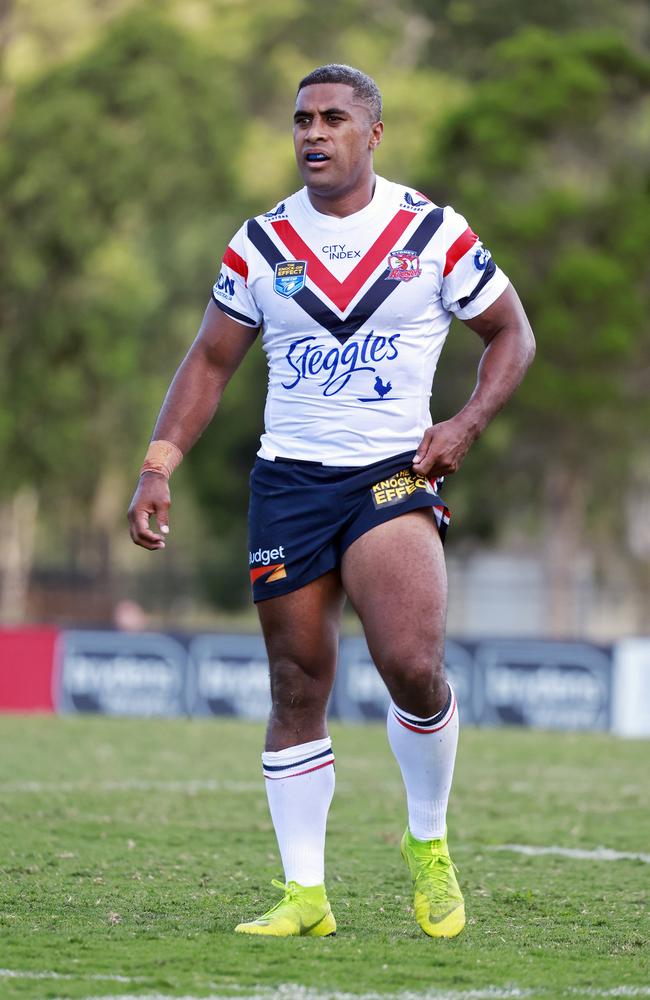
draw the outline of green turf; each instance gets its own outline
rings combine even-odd
[[[548,998],[650,985],[648,898],[650,865],[635,861],[600,862],[554,857],[528,857],[489,849],[507,843],[650,851],[649,745],[600,735],[545,734],[522,730],[463,730],[449,820],[451,849],[466,898],[469,925],[458,940],[443,942],[427,939],[413,922],[409,884],[397,847],[405,819],[399,773],[387,747],[383,727],[331,726],[337,758],[337,791],[330,815],[327,859],[329,895],[339,924],[336,939],[259,940],[232,934],[235,923],[257,915],[277,898],[269,880],[281,874],[260,773],[261,726],[239,722],[0,717],[0,968],[62,973],[67,979],[0,978],[1,1000],[140,994],[201,997],[287,983],[354,993],[478,989],[511,986]],[[221,783],[214,791],[187,784],[212,780]],[[129,977],[126,983],[99,979],[100,975]],[[169,783],[138,788],[137,782]]]

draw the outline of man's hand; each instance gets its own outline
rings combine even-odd
[[[168,514],[170,503],[169,481],[162,474],[151,472],[145,472],[141,476],[128,511],[131,537],[134,543],[150,550],[165,548],[164,536],[169,533]],[[155,516],[160,531],[160,535],[150,529],[149,524],[151,516]]]
[[[476,435],[458,415],[448,420],[435,424],[426,430],[413,461],[413,471],[422,476],[438,478],[449,475],[457,471],[475,439]]]
[[[171,442],[184,454],[188,452],[212,418],[226,385],[255,339],[258,330],[247,327],[232,319],[210,301],[207,307],[198,335],[175,375],[167,394],[154,429],[153,440]],[[148,471],[142,474],[128,512],[131,537],[134,543],[150,550],[165,548],[164,537],[169,533],[168,516],[170,497],[168,480],[161,474]],[[155,532],[148,525],[152,515],[156,518],[160,534]]]
[[[418,448],[413,463],[414,472],[422,475],[439,477],[456,472],[471,446],[516,390],[534,357],[535,345],[533,334],[520,301],[513,287],[509,285],[495,302],[480,314],[464,322],[481,337],[485,345],[478,369],[478,381],[470,399],[460,412],[450,419],[428,428]]]

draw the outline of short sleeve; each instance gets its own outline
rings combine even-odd
[[[249,266],[247,260],[247,243],[244,226],[235,235],[229,244],[224,255],[220,273],[212,288],[212,298],[216,305],[226,314],[241,324],[256,328],[261,325],[262,315],[248,286]]]
[[[444,263],[441,296],[444,307],[462,320],[474,318],[490,306],[502,293],[508,285],[508,278],[494,262],[489,251],[469,226],[466,220],[448,205],[444,210],[444,229],[446,237],[446,254]]]

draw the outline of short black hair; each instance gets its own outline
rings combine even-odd
[[[382,119],[382,101],[381,94],[374,80],[369,76],[356,68],[342,64],[326,64],[315,69],[301,80],[297,89],[298,94],[305,86],[328,83],[343,84],[352,87],[356,97],[366,104],[371,114],[373,123]]]

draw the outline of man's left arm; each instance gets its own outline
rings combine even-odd
[[[413,464],[414,471],[422,475],[437,477],[448,475],[457,471],[469,449],[492,419],[502,408],[520,384],[536,353],[534,336],[521,302],[513,286],[509,284],[495,302],[477,316],[464,322],[483,339],[485,347],[479,364],[477,382],[471,397],[458,414],[427,429],[417,451]]]

